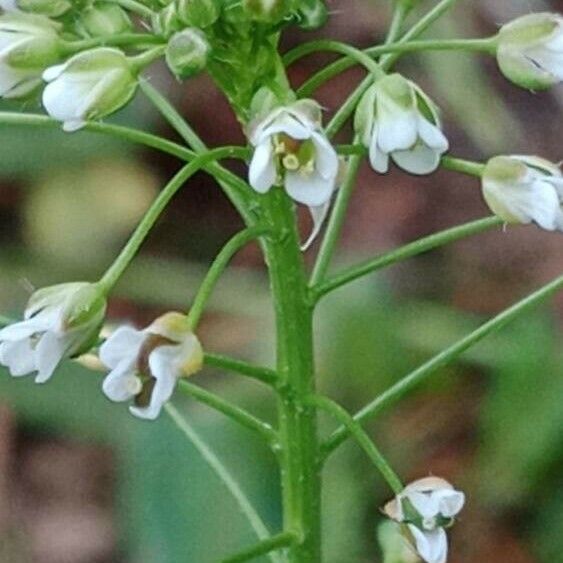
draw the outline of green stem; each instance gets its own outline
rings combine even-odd
[[[347,99],[335,115],[327,128],[331,136],[335,135],[348,119],[356,107],[361,98],[373,82],[372,76],[368,76],[363,80]],[[443,15],[459,0],[442,0],[420,20],[401,38],[400,43],[405,43],[417,37],[421,34],[433,23]],[[380,64],[384,71],[388,71],[401,55],[401,53],[392,53],[381,58]]]
[[[222,249],[213,262],[206,275],[189,311],[187,318],[194,331],[195,331],[214,288],[223,272],[234,255],[242,248],[252,241],[265,234],[267,229],[259,226],[255,226],[244,230],[233,236]]]
[[[297,543],[298,539],[294,533],[290,532],[282,532],[255,545],[233,556],[223,560],[222,563],[241,563],[255,559],[260,556],[265,555],[273,551],[282,549]]]
[[[180,379],[178,383],[178,388],[184,393],[215,410],[221,413],[242,426],[256,433],[266,440],[272,447],[276,447],[278,440],[277,432],[267,423],[258,419],[243,409],[200,387],[189,382],[184,379]]]
[[[346,213],[356,184],[357,177],[362,160],[362,156],[353,156],[349,159],[346,175],[342,185],[338,191],[333,211],[332,211],[325,235],[310,279],[310,285],[314,285],[320,283],[324,278],[327,271],[346,217]]]
[[[254,204],[254,192],[245,181],[216,162],[209,166],[208,170],[216,179],[230,200],[248,225],[256,223],[256,217],[253,212]],[[167,99],[146,80],[140,80],[140,88],[168,122],[198,155],[207,150],[206,145]]]
[[[442,167],[448,170],[457,172],[481,178],[486,167],[486,164],[446,156],[442,158],[441,163]]]
[[[425,237],[352,267],[319,285],[312,287],[312,295],[316,302],[323,296],[341,287],[383,268],[469,236],[480,233],[503,224],[502,220],[496,217],[487,217],[445,230]]]
[[[503,327],[563,288],[563,275],[559,277],[485,323],[477,329],[440,353],[408,375],[376,398],[357,413],[353,418],[359,423],[374,417],[390,405],[396,402],[415,387],[420,384],[439,369],[449,364],[456,359],[466,350],[486,337],[499,330]],[[350,435],[348,429],[342,426],[333,433],[323,446],[323,453],[326,457]]]
[[[204,360],[205,365],[212,367],[234,372],[239,374],[264,383],[271,386],[276,386],[278,379],[278,374],[273,370],[264,367],[258,366],[222,355],[210,353],[206,353]]]
[[[136,254],[145,239],[171,199],[190,177],[210,162],[217,159],[243,157],[246,153],[243,148],[242,154],[239,147],[222,147],[201,155],[195,158],[181,169],[160,193],[144,216],[131,237],[119,255],[101,279],[100,283],[106,292],[110,291]]]
[[[296,224],[293,204],[282,188],[274,188],[260,199],[264,215],[276,236],[264,238],[264,248],[269,271],[276,318],[277,358],[277,369],[280,378],[278,407],[280,441],[283,446],[280,458],[284,520],[284,529],[295,531],[302,540],[288,550],[288,563],[320,563],[321,557],[320,496],[320,469],[317,463],[318,448],[317,415],[315,409],[304,404],[304,399],[315,392],[315,382],[313,364],[312,311],[308,304],[307,279]]]
[[[385,43],[389,44],[395,41],[400,35],[403,24],[408,14],[412,9],[413,6],[411,0],[398,0],[394,9],[389,28],[386,36]]]
[[[194,429],[172,404],[169,403],[164,407],[178,428],[192,443],[203,458],[213,470],[232,495],[240,508],[242,514],[246,517],[257,537],[261,540],[266,540],[271,537],[270,533],[259,515],[235,478],[214,452],[204,441]],[[284,563],[279,558],[270,553],[269,557],[273,563]]]
[[[166,45],[160,45],[135,56],[128,57],[129,62],[135,72],[138,73],[142,72],[147,67],[157,60],[163,56],[166,50]]]
[[[326,51],[340,53],[346,55],[349,60],[353,61],[353,64],[358,63],[362,65],[376,77],[380,77],[384,74],[379,65],[369,56],[363,51],[345,43],[332,40],[318,40],[301,45],[289,53],[284,58],[284,63],[287,65],[295,60],[313,52]]]
[[[154,14],[153,10],[141,3],[134,0],[113,0],[122,7],[141,16],[150,20]]]
[[[69,55],[82,51],[102,46],[145,46],[157,43],[158,44],[163,42],[161,38],[155,36],[147,33],[130,33],[128,34],[115,35],[100,37],[96,37],[83,40],[73,41],[62,41],[61,43],[64,54]]]
[[[317,395],[308,398],[308,403],[330,414],[344,426],[350,434],[362,448],[396,495],[403,491],[404,487],[401,480],[361,426],[345,409],[338,404],[327,397]]]

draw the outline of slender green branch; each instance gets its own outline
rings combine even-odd
[[[230,200],[245,220],[248,225],[254,224],[256,219],[253,212],[254,207],[253,202],[254,193],[245,181],[217,163],[212,163],[209,167],[209,171],[216,179]],[[196,153],[200,154],[207,149],[206,145],[167,99],[146,80],[140,80],[140,86],[144,93],[160,112],[167,121]]]
[[[135,0],[113,0],[122,7],[143,17],[150,20],[154,14],[153,10],[141,3]]]
[[[373,83],[372,77],[368,76],[362,81],[342,105],[332,119],[327,128],[327,131],[330,137],[334,136],[340,129],[348,119],[353,112],[362,96]],[[420,20],[401,38],[400,43],[405,43],[417,37],[421,34],[433,23],[443,15],[459,0],[442,0]],[[401,53],[392,53],[381,58],[380,64],[385,71],[389,70],[396,61],[401,55]]]
[[[340,53],[346,55],[346,58],[350,60],[355,64],[359,63],[363,66],[376,77],[378,77],[384,74],[382,70],[376,62],[362,50],[356,48],[348,44],[332,40],[315,40],[315,41],[301,45],[293,50],[284,57],[284,61],[286,65],[301,57],[314,52],[325,51]]]
[[[400,36],[402,27],[408,14],[413,9],[413,4],[411,0],[397,0],[393,13],[389,28],[386,36],[385,43],[389,44],[395,41]]]
[[[245,158],[246,150],[239,147],[223,147],[210,151],[195,158],[181,169],[160,193],[146,213],[120,254],[106,272],[100,281],[106,292],[109,292],[121,276],[137,252],[152,228],[171,199],[190,177],[211,161],[223,158]]]
[[[445,230],[425,237],[352,267],[323,283],[312,288],[313,299],[318,300],[323,296],[345,285],[383,268],[466,237],[485,231],[503,224],[502,220],[496,217],[487,217]]]
[[[461,159],[446,156],[442,158],[441,163],[442,167],[448,170],[457,172],[481,178],[485,168],[485,164]]]
[[[258,366],[239,360],[218,354],[206,353],[204,364],[210,367],[231,371],[239,374],[262,382],[271,386],[275,386],[278,380],[278,374],[273,370],[264,367]]]
[[[356,184],[357,177],[362,160],[362,156],[352,156],[348,162],[348,167],[344,181],[338,192],[332,213],[327,228],[310,280],[310,285],[314,285],[320,283],[326,274],[346,217],[346,212]]]
[[[271,537],[269,532],[263,521],[238,482],[212,449],[208,446],[195,430],[173,405],[169,403],[164,407],[181,432],[187,437],[230,492],[239,506],[241,512],[246,518],[259,540],[265,541]],[[269,554],[272,563],[283,563],[280,558],[272,554]]]
[[[292,532],[282,532],[255,545],[231,557],[224,559],[222,563],[241,563],[252,560],[263,555],[265,555],[273,551],[285,548],[297,543],[298,539],[297,535]]]
[[[223,272],[234,255],[247,244],[252,241],[263,235],[267,232],[267,228],[260,226],[255,226],[244,230],[233,236],[222,249],[213,262],[206,275],[199,290],[194,299],[193,303],[187,316],[188,321],[195,330],[213,290]]]
[[[229,402],[197,385],[192,384],[184,379],[180,379],[178,383],[179,389],[185,394],[221,413],[249,430],[253,431],[265,439],[269,444],[273,446],[277,444],[278,438],[277,432],[267,423],[257,418],[240,407]]]
[[[559,277],[485,323],[468,335],[435,356],[384,392],[358,412],[354,417],[357,422],[361,423],[375,416],[390,405],[396,402],[415,387],[419,385],[439,369],[449,364],[459,357],[466,350],[488,336],[497,331],[529,310],[547,299],[563,288],[563,275]],[[349,436],[349,430],[343,425],[333,433],[323,446],[323,451],[326,457]]]
[[[405,488],[401,480],[361,426],[345,409],[335,402],[326,396],[311,396],[307,403],[330,414],[343,425],[359,444],[390,486],[394,493],[398,494]]]
[[[149,50],[145,51],[138,55],[129,57],[128,60],[131,67],[138,73],[142,72],[147,67],[157,60],[163,56],[166,50],[166,44],[162,45],[159,45]]]
[[[61,41],[61,47],[65,55],[69,55],[75,53],[85,50],[101,46],[121,46],[142,47],[157,44],[163,44],[163,39],[148,33],[129,33],[123,34],[89,38],[84,40],[70,41]]]

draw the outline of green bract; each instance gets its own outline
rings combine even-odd
[[[17,8],[24,12],[51,17],[58,17],[64,14],[71,9],[72,3],[68,0],[17,0]]]
[[[118,5],[110,2],[97,2],[92,5],[81,12],[81,16],[77,23],[77,28],[81,30],[85,36],[98,36],[107,37],[131,31],[133,27],[127,12]]]

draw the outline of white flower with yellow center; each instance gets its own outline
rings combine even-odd
[[[23,321],[12,324],[0,330],[0,363],[8,368],[12,376],[18,377],[37,372],[35,380],[39,384],[47,381],[63,358],[71,357],[87,351],[94,344],[104,318],[106,303],[104,295],[95,284],[78,282],[52,286],[39,290],[32,295],[26,308]]]
[[[519,18],[503,26],[498,34],[497,60],[502,73],[510,80],[520,86],[534,90],[544,89],[563,81],[563,18],[560,14],[548,13],[532,13]]]
[[[156,419],[165,403],[169,401],[179,378],[189,376],[200,370],[203,364],[203,352],[200,342],[187,323],[185,315],[175,312],[163,314],[142,331],[129,327],[122,327],[116,330],[100,348],[100,360],[111,370],[103,382],[103,391],[110,400],[117,402],[133,401],[134,405],[129,407],[132,414],[141,418],[152,420]]]
[[[276,108],[265,118],[251,125],[249,139],[255,150],[249,167],[249,183],[258,193],[266,193],[273,185],[283,185],[289,196],[297,202],[312,207],[319,207],[328,202],[335,189],[339,166],[338,155],[322,131],[321,126],[321,111],[317,103],[311,100],[301,100],[289,106]]]
[[[558,166],[551,162],[538,157],[528,156],[498,156],[489,160],[485,167],[482,177],[482,185],[483,195],[490,209],[499,217],[507,223],[516,224],[527,224],[534,222],[542,228],[551,231],[558,230],[563,232],[563,176]]]
[[[452,485],[442,478],[428,477],[413,482],[384,507],[384,511],[387,516],[395,521],[405,525],[410,535],[411,543],[420,557],[427,563],[447,563],[448,543],[445,528],[450,526],[465,504],[465,494],[454,489]]]
[[[448,150],[449,144],[442,131],[438,110],[432,101],[417,85],[397,73],[380,78],[364,95],[359,103],[355,116],[355,128],[364,146],[368,149],[371,166],[378,172],[385,173],[389,170],[389,161],[390,157],[401,168],[408,172],[419,175],[428,174],[436,170],[439,165],[442,154]]]

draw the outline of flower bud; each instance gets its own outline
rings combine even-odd
[[[204,29],[215,23],[219,17],[220,13],[218,5],[216,0],[175,0],[176,7],[178,16],[182,22],[189,26],[197,28]]]
[[[84,9],[77,24],[78,29],[86,36],[97,37],[109,36],[124,33],[132,29],[132,23],[126,11],[115,3],[109,2],[98,2]]]
[[[172,3],[152,15],[151,26],[154,33],[165,38],[169,37],[181,29],[183,25],[178,16],[176,4]]]
[[[42,78],[49,83],[43,93],[43,104],[48,113],[54,118],[63,122],[63,129],[70,132],[80,129],[89,120],[99,119],[116,111],[126,104],[134,95],[137,85],[136,71],[122,51],[112,48],[98,48],[76,54],[65,63],[46,69]]]
[[[26,95],[36,88],[41,82],[41,74],[45,68],[60,59],[60,41],[58,35],[58,25],[47,18],[42,16],[20,13],[11,13],[0,16],[0,97],[12,98]]]
[[[5,12],[20,11],[32,14],[41,15],[55,18],[61,16],[67,12],[72,6],[71,2],[68,0],[0,0],[0,6]]]
[[[520,86],[533,90],[547,89],[563,80],[563,18],[560,14],[544,13],[534,13],[519,18],[503,26],[500,31],[498,37],[497,60],[502,73],[510,80]]]
[[[95,343],[104,318],[106,307],[105,295],[98,284],[81,282],[62,284],[41,289],[34,293],[28,302],[23,321],[10,325],[0,331],[0,363],[8,367],[13,376],[21,376],[37,371],[36,382],[42,383],[48,380],[62,359],[73,357],[90,349]]]
[[[205,68],[210,48],[204,33],[195,28],[188,28],[175,34],[168,42],[165,55],[167,64],[173,73],[179,78],[183,79],[188,78],[200,72]]]
[[[328,18],[328,10],[323,0],[304,0],[300,3],[300,7],[298,12],[299,24],[300,27],[306,30],[313,30],[322,27],[326,22]]]
[[[482,181],[483,195],[490,209],[505,222],[513,224],[528,224],[535,221],[541,228],[551,231],[556,230],[563,231],[563,175],[556,165],[546,160],[537,157],[525,156],[498,156],[489,160],[483,172]]]
[[[292,6],[292,2],[288,0],[243,0],[243,8],[248,15],[255,20],[270,23],[277,23],[283,19],[289,12]]]

